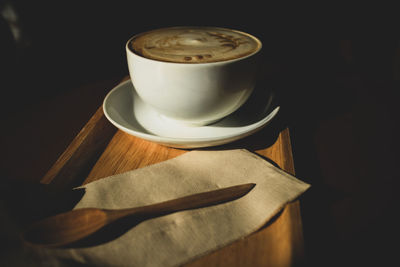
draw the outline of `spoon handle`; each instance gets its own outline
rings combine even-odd
[[[146,219],[167,214],[178,211],[203,207],[236,199],[248,193],[256,184],[245,184],[197,194],[196,194],[151,205],[134,208],[118,210],[111,210],[92,208],[77,209],[48,218],[33,224],[26,232],[22,233],[22,237],[27,243],[44,247],[57,247],[67,245],[82,239],[94,233],[108,224],[116,220],[126,216],[136,216],[140,219]]]
[[[126,216],[134,215],[146,218],[164,215],[175,212],[190,209],[198,208],[231,201],[240,197],[248,193],[256,184],[249,183],[216,190],[195,194],[167,201],[145,206],[133,208],[116,210],[106,210],[109,221],[111,222]]]

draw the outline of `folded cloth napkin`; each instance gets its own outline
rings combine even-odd
[[[258,156],[248,151],[242,149],[222,151],[192,151],[170,160],[150,166],[105,178],[85,185],[85,194],[75,208],[93,207],[106,208],[127,208],[155,203],[188,195],[251,182],[257,184],[248,194],[239,199],[219,205],[179,212],[141,222],[113,240],[92,246],[80,248],[56,249],[36,249],[40,257],[55,265],[73,262],[98,266],[176,266],[227,245],[259,229],[287,203],[297,198],[307,189],[309,185],[284,172]]]

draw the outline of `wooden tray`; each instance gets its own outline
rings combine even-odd
[[[101,107],[100,107],[43,178],[40,182],[49,184],[54,190],[60,190],[87,183],[102,178],[159,162],[178,156],[188,151],[166,147],[131,136],[117,129],[108,122]],[[185,265],[191,266],[293,266],[303,262],[304,256],[303,235],[299,201],[297,200],[285,206],[284,210],[257,232],[228,246]],[[289,133],[289,129],[281,129],[273,123],[254,135],[231,144],[210,149],[223,149],[244,148],[254,152],[274,163],[287,172],[294,174],[294,168]]]

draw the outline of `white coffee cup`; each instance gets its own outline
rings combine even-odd
[[[237,110],[249,97],[253,90],[256,80],[257,57],[261,49],[261,42],[254,37],[260,44],[259,49],[249,55],[229,60],[204,63],[179,63],[163,61],[147,58],[132,51],[128,44],[135,36],[126,43],[127,61],[131,80],[138,95],[145,103],[153,107],[162,116],[173,121],[195,126],[207,125],[221,119]]]

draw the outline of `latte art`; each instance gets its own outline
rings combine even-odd
[[[129,41],[128,48],[137,54],[147,58],[163,61],[181,63],[205,63],[223,61],[244,57],[257,52],[261,47],[261,42],[251,35],[241,32],[222,28],[210,27],[174,27],[155,30],[140,34]]]

